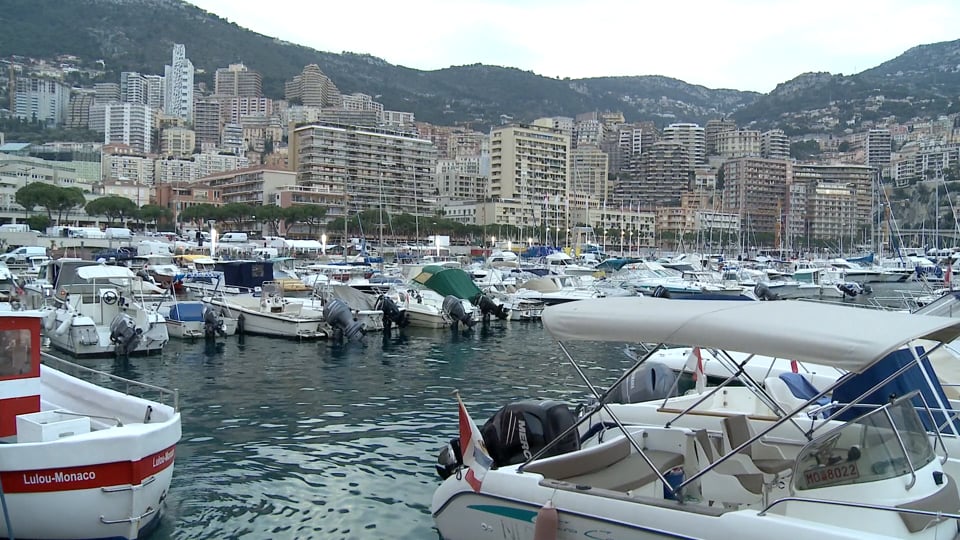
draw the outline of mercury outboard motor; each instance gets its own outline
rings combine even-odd
[[[779,299],[778,295],[770,290],[768,286],[762,283],[759,283],[755,286],[754,293],[759,300],[767,301]]]
[[[487,296],[482,294],[478,296],[476,304],[480,309],[484,319],[484,321],[488,321],[491,314],[496,316],[498,319],[503,320],[509,316],[509,309],[497,304],[497,303]]]
[[[408,325],[409,321],[407,313],[399,308],[395,302],[389,297],[385,295],[380,295],[375,305],[375,309],[379,310],[383,313],[384,329],[389,330],[395,323],[398,327],[402,328]]]
[[[225,325],[222,316],[217,310],[208,307],[203,310],[204,333],[205,337],[210,338],[214,337],[218,334],[222,336],[226,336]]]
[[[637,403],[654,400],[658,400],[678,395],[675,386],[677,375],[668,367],[661,362],[648,361],[626,378],[609,393],[605,401],[607,403],[617,403],[624,404]]]
[[[486,446],[496,466],[502,466],[521,463],[529,459],[564,431],[575,423],[575,417],[566,404],[549,400],[523,400],[505,406],[499,410],[482,426],[481,431]],[[559,455],[579,449],[579,438],[576,431],[572,431],[548,450],[543,457]]]
[[[134,319],[129,315],[125,313],[120,313],[110,322],[110,339],[115,345],[115,351],[118,356],[126,356],[137,347],[142,333],[141,329],[137,328]]]
[[[349,306],[341,300],[335,298],[326,302],[323,309],[323,316],[328,325],[333,328],[335,333],[347,338],[349,340],[363,335],[364,328],[363,324],[357,320]]]
[[[474,325],[474,321],[470,314],[468,314],[464,308],[461,300],[453,295],[447,295],[444,299],[442,305],[442,310],[454,320],[454,327],[456,328],[458,322],[464,324],[469,328]]]

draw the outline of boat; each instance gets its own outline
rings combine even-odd
[[[439,265],[427,265],[422,268],[418,274],[413,277],[413,282],[418,283],[443,296],[442,309],[455,321],[459,320],[468,324],[469,312],[473,307],[483,321],[489,321],[492,316],[503,321],[509,317],[509,311],[503,304],[499,304],[479,288],[468,273],[460,268],[455,268]],[[469,305],[458,305],[469,301]]]
[[[164,317],[170,337],[185,339],[235,335],[237,328],[237,318],[228,316],[222,310],[209,307],[200,301],[189,301],[176,300],[161,303],[157,311]]]
[[[54,288],[57,292],[42,309],[44,316],[44,333],[52,346],[76,356],[88,356],[148,354],[161,351],[169,338],[164,318],[154,309],[150,309],[140,301],[143,283],[128,267],[102,264],[90,261],[69,261],[60,263]]]
[[[301,303],[290,301],[284,298],[282,286],[272,281],[262,282],[262,289],[259,293],[230,295],[206,296],[201,299],[204,304],[231,315],[236,314],[238,321],[238,332],[296,339],[314,339],[325,338],[329,335],[324,329],[325,322],[322,312],[306,307]]]
[[[596,405],[578,417],[558,402],[530,401],[506,405],[479,430],[461,405],[459,435],[443,451],[436,467],[444,479],[434,494],[431,511],[441,536],[452,540],[474,538],[530,538],[537,532],[549,538],[584,538],[602,530],[605,538],[648,537],[765,539],[771,537],[832,539],[953,538],[960,519],[960,498],[954,478],[960,461],[948,458],[941,432],[927,426],[944,426],[956,437],[958,429],[938,411],[944,405],[914,389],[882,397],[879,403],[868,404],[872,393],[881,386],[871,383],[821,421],[808,414],[821,398],[895,356],[906,360],[898,371],[919,366],[926,355],[960,336],[960,320],[804,302],[673,302],[667,299],[638,297],[589,300],[546,308],[543,323],[595,397]],[[761,424],[756,411],[692,412],[698,401],[726,400],[726,387],[688,395],[689,408],[661,411],[672,419],[666,422],[633,422],[625,417],[632,404],[613,405],[612,395],[593,386],[570,352],[570,341],[646,342],[658,344],[654,352],[667,343],[821,364],[844,371],[844,375]],[[612,390],[629,377],[639,362],[610,386]],[[795,430],[792,439],[779,436],[783,429]],[[717,428],[696,427],[697,419]],[[609,422],[593,422],[602,413]]]
[[[41,318],[34,313],[3,313],[0,334],[0,449],[0,538],[90,538],[133,539],[146,537],[160,524],[174,471],[177,444],[182,434],[177,392],[129,380],[71,363],[41,351]],[[126,389],[122,393],[106,386]]]

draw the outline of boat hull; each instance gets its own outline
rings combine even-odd
[[[59,333],[55,331],[46,332],[50,345],[75,357],[85,357],[108,356],[116,354],[116,344],[110,340],[110,330],[108,326],[97,325],[83,321],[81,317],[77,317],[65,332]],[[147,355],[161,352],[169,339],[169,335],[166,324],[156,323],[143,333],[139,341],[134,349],[127,354],[131,355]],[[56,328],[64,321],[58,315]]]
[[[295,339],[322,339],[329,336],[324,328],[326,324],[322,317],[300,317],[283,313],[266,313],[248,306],[219,298],[204,298],[203,303],[227,310],[238,319],[237,332]]]

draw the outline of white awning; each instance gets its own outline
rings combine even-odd
[[[575,340],[629,342],[648,342],[713,348],[829,365],[850,371],[859,372],[916,338],[948,342],[960,337],[960,319],[925,316],[799,301],[774,301],[770,302],[683,300],[642,297],[587,299],[545,308],[542,316],[544,327],[558,340]]]
[[[77,269],[77,274],[80,278],[85,280],[100,279],[110,279],[119,278],[130,279],[135,278],[135,274],[128,268],[123,266],[104,265],[103,264],[83,266]]]

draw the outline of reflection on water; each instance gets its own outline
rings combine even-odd
[[[83,361],[122,376],[179,390],[184,429],[165,517],[153,540],[172,538],[437,538],[428,507],[438,480],[433,468],[438,449],[457,432],[457,408],[450,391],[459,388],[474,420],[482,422],[507,401],[535,397],[579,402],[587,391],[563,362],[559,350],[539,323],[497,322],[468,331],[408,329],[391,335],[371,334],[358,342],[296,342],[251,336],[217,343],[171,341],[160,356]],[[573,348],[593,377],[609,382],[629,361],[612,345],[576,344]]]

